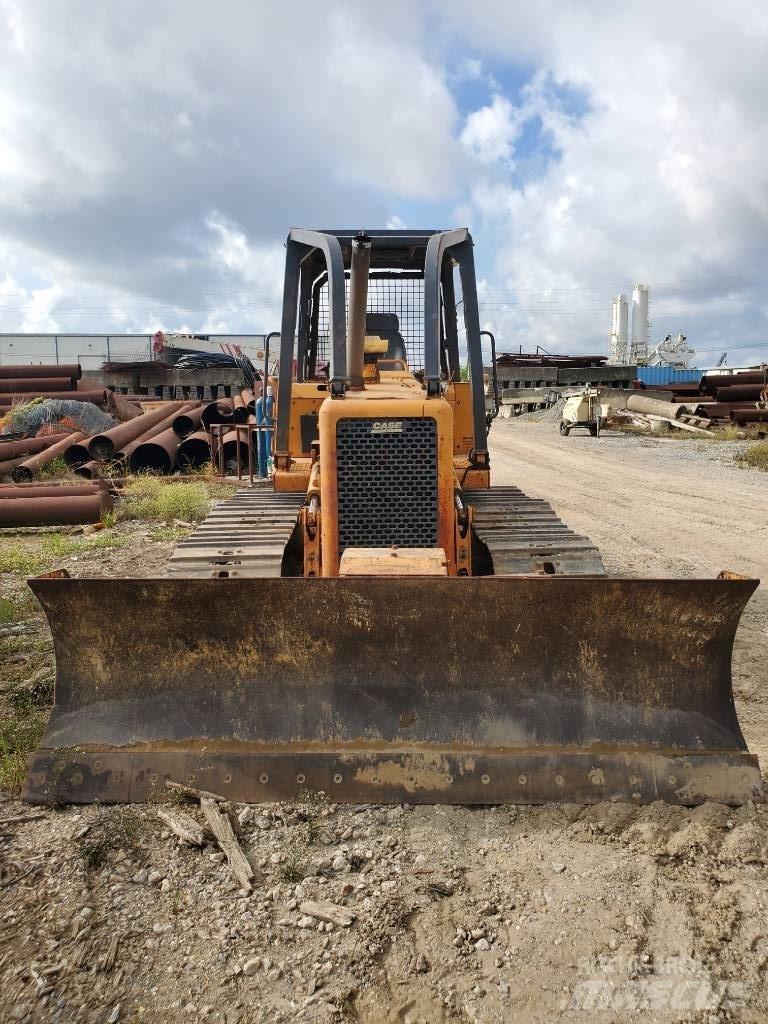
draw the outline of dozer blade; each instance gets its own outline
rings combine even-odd
[[[41,747],[30,758],[24,796],[38,802],[142,801],[162,792],[168,778],[239,801],[295,799],[303,793],[324,791],[332,801],[462,803],[627,800],[694,804],[708,799],[737,804],[760,794],[758,760],[748,753],[736,718],[729,665],[737,622],[757,582],[748,580],[655,580],[543,577],[208,580],[144,579],[36,579],[30,583],[52,626],[57,664],[55,704]]]

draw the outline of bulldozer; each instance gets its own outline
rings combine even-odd
[[[54,706],[41,745],[30,757],[23,795],[35,802],[149,801],[169,780],[239,802],[294,800],[319,791],[335,802],[468,804],[663,800],[689,806],[709,799],[737,805],[761,793],[758,760],[748,752],[737,719],[731,685],[731,652],[739,618],[758,582],[727,573],[712,579],[610,578],[593,543],[564,525],[548,503],[492,481],[473,242],[468,230],[292,230],[287,238],[270,487],[244,488],[216,506],[193,534],[178,544],[162,578],[36,578],[29,582],[52,628],[57,666]]]

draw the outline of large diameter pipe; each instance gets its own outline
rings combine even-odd
[[[204,429],[188,435],[181,442],[177,451],[177,463],[180,468],[199,468],[211,461],[210,439],[208,434]]]
[[[46,526],[59,525],[74,525],[99,522],[105,513],[112,510],[112,501],[108,491],[100,490],[90,495],[38,497],[23,497],[0,501],[0,527]]]
[[[199,406],[177,415],[173,420],[172,427],[179,437],[183,439],[196,432],[200,425],[205,408],[204,406]]]
[[[54,364],[28,365],[14,365],[0,366],[0,379],[55,378],[62,377],[72,379],[81,379],[83,370],[79,364]]]
[[[70,469],[75,469],[83,465],[90,460],[90,456],[87,443],[75,442],[64,452],[63,457],[66,464]]]
[[[118,462],[127,467],[134,452],[140,445],[150,440],[172,427],[179,414],[180,410],[176,409],[141,435],[118,451],[110,461]],[[186,409],[182,409],[181,416],[194,411],[194,403],[187,403]]]
[[[368,284],[372,242],[369,236],[359,235],[352,239],[348,327],[347,334],[347,370],[348,386],[350,390],[363,390],[364,357]]]
[[[245,400],[242,394],[235,394],[232,399],[233,405],[233,410],[234,422],[238,424],[246,423],[248,419],[249,411]]]
[[[41,436],[12,441],[0,441],[0,461],[21,456],[27,457],[47,448],[68,436],[68,433],[57,433]]]
[[[758,383],[749,385],[739,386],[718,387],[716,391],[716,398],[718,402],[732,403],[734,402],[757,401],[761,398],[762,385]]]
[[[141,409],[134,403],[130,401],[124,396],[108,390],[107,393],[107,405],[108,411],[120,421],[125,422],[132,420],[142,414]]]
[[[93,483],[71,484],[22,484],[18,486],[8,485],[0,485],[0,500],[20,498],[49,497],[66,497],[98,494],[101,489],[101,481],[94,481]]]
[[[101,474],[101,467],[104,465],[95,460],[91,460],[77,466],[73,470],[74,474],[86,480],[99,481]]]
[[[233,430],[226,433],[222,439],[222,445],[225,467],[229,471],[237,472],[238,467],[242,469],[248,467],[248,446],[245,439],[246,435],[244,431]]]
[[[138,445],[129,457],[129,464],[131,472],[153,471],[166,475],[172,472],[176,464],[177,452],[181,441],[171,425],[164,431]]]
[[[119,450],[140,436],[146,433],[148,429],[158,423],[172,412],[177,413],[185,408],[189,403],[183,402],[166,402],[160,407],[110,429],[91,438],[88,448],[91,458],[104,461],[110,458]]]
[[[736,409],[731,414],[731,418],[740,425],[749,423],[760,422],[764,422],[768,423],[768,409],[753,408],[751,409]]]
[[[677,419],[683,410],[682,407],[671,402],[666,402],[661,400],[644,397],[632,394],[627,400],[626,407],[628,410],[636,412],[662,416],[671,419]]]
[[[72,378],[56,377],[49,378],[30,378],[0,379],[0,394],[38,394],[41,389],[46,391],[57,392],[73,391],[75,382]]]
[[[212,423],[231,423],[234,419],[234,407],[231,400],[220,400],[209,404],[203,410],[201,422],[208,429]]]
[[[62,400],[70,400],[89,403],[104,406],[106,399],[106,389],[95,389],[97,390],[80,391],[36,390],[26,393],[5,394],[0,395],[0,406],[10,408],[14,405],[20,405],[25,404],[35,398]]]
[[[12,473],[12,479],[18,483],[28,481],[32,479],[36,471],[51,462],[56,458],[64,455],[67,449],[87,436],[84,432],[79,432],[68,435],[43,451],[30,457],[14,469]]]

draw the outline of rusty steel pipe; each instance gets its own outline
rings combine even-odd
[[[82,375],[81,365],[77,364],[68,364],[16,365],[0,366],[0,380],[13,379],[45,378],[46,379],[63,377],[73,379],[80,379]]]
[[[26,461],[27,456],[21,456],[15,459],[10,459],[0,463],[0,477],[5,477],[11,475],[14,470]]]
[[[0,441],[0,461],[21,456],[27,457],[47,448],[68,436],[68,433],[59,433],[11,441]]]
[[[91,458],[104,461],[110,458],[125,445],[146,433],[148,429],[167,417],[173,412],[177,413],[188,406],[190,402],[166,402],[162,406],[92,437],[88,446],[89,453]]]
[[[208,429],[212,423],[231,423],[234,419],[234,407],[231,400],[221,400],[208,404],[203,410],[201,422]]]
[[[150,439],[145,440],[134,449],[129,458],[129,464],[131,472],[154,471],[166,475],[172,472],[176,465],[177,453],[181,441],[171,425]]]
[[[742,409],[733,411],[731,417],[737,424],[742,425],[750,423],[768,423],[768,409],[753,408],[748,410]]]
[[[138,447],[162,433],[172,426],[178,415],[178,410],[174,410],[144,433],[125,446],[110,459],[111,464],[119,463],[127,468],[131,457]],[[194,411],[194,403],[189,402],[181,414]]]
[[[198,468],[211,461],[211,449],[209,436],[206,431],[200,430],[188,435],[182,440],[177,452],[177,463],[180,468]]]
[[[199,428],[206,406],[200,406],[179,414],[174,419],[172,425],[174,430],[180,438],[184,439],[195,432]]]
[[[112,510],[112,501],[108,491],[99,490],[89,495],[38,497],[19,497],[0,502],[0,527],[74,525],[99,522],[104,513]]]
[[[727,403],[756,401],[760,399],[762,388],[763,386],[759,383],[740,386],[736,386],[718,387],[716,391],[716,398],[718,402],[723,402]]]
[[[58,377],[48,378],[30,378],[0,379],[0,393],[11,394],[23,394],[36,393],[41,389],[57,392],[75,391],[75,382],[72,378]]]
[[[57,457],[64,456],[67,449],[87,436],[84,432],[68,434],[61,440],[43,451],[29,457],[12,471],[12,479],[17,483],[31,480],[37,470],[53,461]]]
[[[221,443],[225,467],[229,470],[235,472],[246,467],[248,463],[248,444],[243,439],[245,431],[231,430],[223,435]]]
[[[247,404],[241,394],[235,394],[232,399],[233,407],[233,415],[235,423],[247,423],[249,412]]]
[[[257,397],[252,389],[245,388],[241,390],[241,396],[250,414],[255,413],[255,407],[256,397]],[[260,393],[260,386],[259,391]]]
[[[90,461],[90,456],[87,443],[75,442],[64,452],[63,457],[65,462],[70,469],[74,469]]]
[[[108,389],[106,402],[108,411],[121,422],[126,422],[135,418],[141,415],[141,410],[136,403],[130,401],[125,397]]]
[[[100,470],[103,465],[94,459],[76,466],[73,471],[75,475],[84,479],[98,481],[100,478]]]
[[[99,493],[103,485],[99,480],[92,483],[85,482],[77,484],[62,483],[58,484],[22,484],[15,486],[10,484],[0,486],[0,500],[21,498],[50,497],[62,497],[88,495]]]
[[[16,393],[12,394],[6,393],[0,395],[0,407],[7,411],[14,406],[25,404],[35,398],[63,400],[63,399],[89,403],[104,406],[106,399],[107,389],[97,389],[99,390],[77,391],[37,390],[25,393]]]

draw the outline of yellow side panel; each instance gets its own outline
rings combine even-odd
[[[469,382],[455,382],[448,386],[445,395],[446,400],[452,405],[454,414],[453,427],[454,434],[453,441],[453,447],[454,455],[467,455],[474,446],[471,386]]]
[[[292,386],[289,440],[289,452],[294,459],[302,455],[310,456],[310,447],[304,447],[302,441],[302,416],[313,416],[317,414],[322,403],[328,396],[327,384],[323,383],[298,383],[294,382]]]

